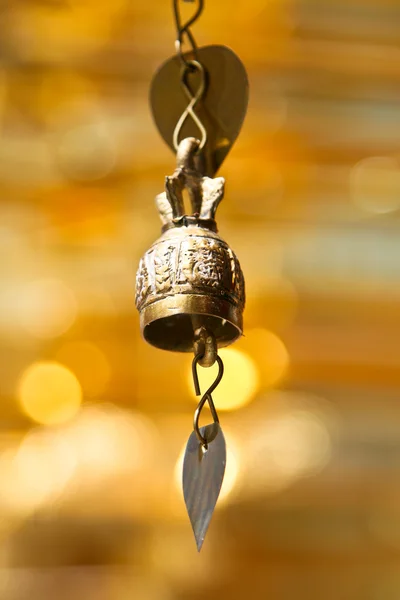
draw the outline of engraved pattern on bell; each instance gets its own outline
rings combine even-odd
[[[165,295],[191,293],[211,295],[224,298],[235,306],[244,305],[244,292],[243,277],[237,257],[226,243],[214,233],[195,226],[177,228],[165,232],[146,253],[140,262],[137,279],[136,302],[138,310],[142,310],[146,306],[160,299]]]
[[[214,334],[219,347],[229,345],[242,334],[242,316],[245,300],[244,280],[238,259],[228,244],[218,236],[214,219],[216,208],[223,196],[224,182],[222,178],[213,179],[201,176],[195,168],[193,160],[182,160],[178,152],[178,167],[173,176],[166,178],[166,191],[157,197],[157,203],[165,231],[145,254],[140,262],[136,280],[136,305],[140,313],[142,331],[146,340],[159,348],[181,351],[193,351],[194,330],[203,325]],[[190,216],[183,215],[182,191],[186,186],[191,197],[192,206],[199,211]],[[195,139],[189,138],[180,143],[193,151]]]

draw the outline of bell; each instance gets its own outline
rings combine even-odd
[[[166,177],[165,192],[157,196],[156,201],[163,225],[161,236],[141,258],[136,279],[136,306],[140,314],[141,331],[147,342],[161,349],[184,352],[193,351],[196,330],[203,330],[211,334],[218,347],[224,347],[235,341],[242,334],[245,297],[244,279],[238,259],[230,247],[218,234],[215,219],[216,209],[224,194],[224,179],[220,177],[213,179],[202,175],[199,141],[193,138],[186,138],[180,143],[177,155],[177,168],[172,176]],[[192,207],[192,215],[184,214],[183,190],[188,192]]]

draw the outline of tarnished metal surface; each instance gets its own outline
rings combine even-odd
[[[226,449],[225,440],[219,423],[214,423],[200,428],[201,435],[207,440],[207,450],[199,441],[195,432],[190,435],[186,449],[183,467],[183,489],[185,502],[195,537],[198,551],[200,551],[219,495],[224,475],[226,463]]]
[[[191,137],[181,142],[177,158],[177,167],[173,175],[166,178],[165,192],[157,196],[157,204],[163,225],[163,234],[144,255],[140,262],[136,280],[136,305],[140,313],[141,329],[146,340],[159,348],[176,351],[193,351],[194,331],[203,326],[214,336],[218,347],[225,346],[236,340],[242,334],[242,316],[245,299],[244,279],[238,259],[227,243],[223,241],[216,231],[215,214],[218,205],[223,197],[225,179],[204,177],[195,165],[198,155],[198,142]],[[185,189],[189,192],[192,214],[185,214],[183,195]]]
[[[194,331],[194,352],[195,356],[202,355],[198,362],[203,367],[208,368],[212,366],[217,359],[217,354],[218,350],[217,346],[217,342],[214,335],[203,326],[201,326]]]

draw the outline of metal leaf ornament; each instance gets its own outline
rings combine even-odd
[[[199,440],[195,431],[190,435],[186,449],[183,467],[183,483],[184,499],[195,537],[198,551],[200,551],[218,499],[224,476],[226,463],[226,443],[220,426],[217,422],[200,428],[200,432],[207,443],[206,448]]]

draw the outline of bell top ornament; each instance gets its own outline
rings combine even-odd
[[[166,176],[165,191],[157,196],[156,203],[163,224],[161,236],[142,257],[137,273],[136,284],[136,306],[140,313],[141,330],[145,339],[153,345],[161,349],[186,352],[193,352],[194,332],[203,327],[214,336],[217,346],[222,347],[231,344],[242,334],[245,297],[244,278],[236,255],[227,243],[218,235],[215,214],[224,193],[224,179],[202,176],[196,164],[198,156],[199,141],[194,138],[186,138],[180,143],[177,154],[177,168],[172,176]],[[189,194],[193,214],[186,215],[183,199],[184,189]]]

